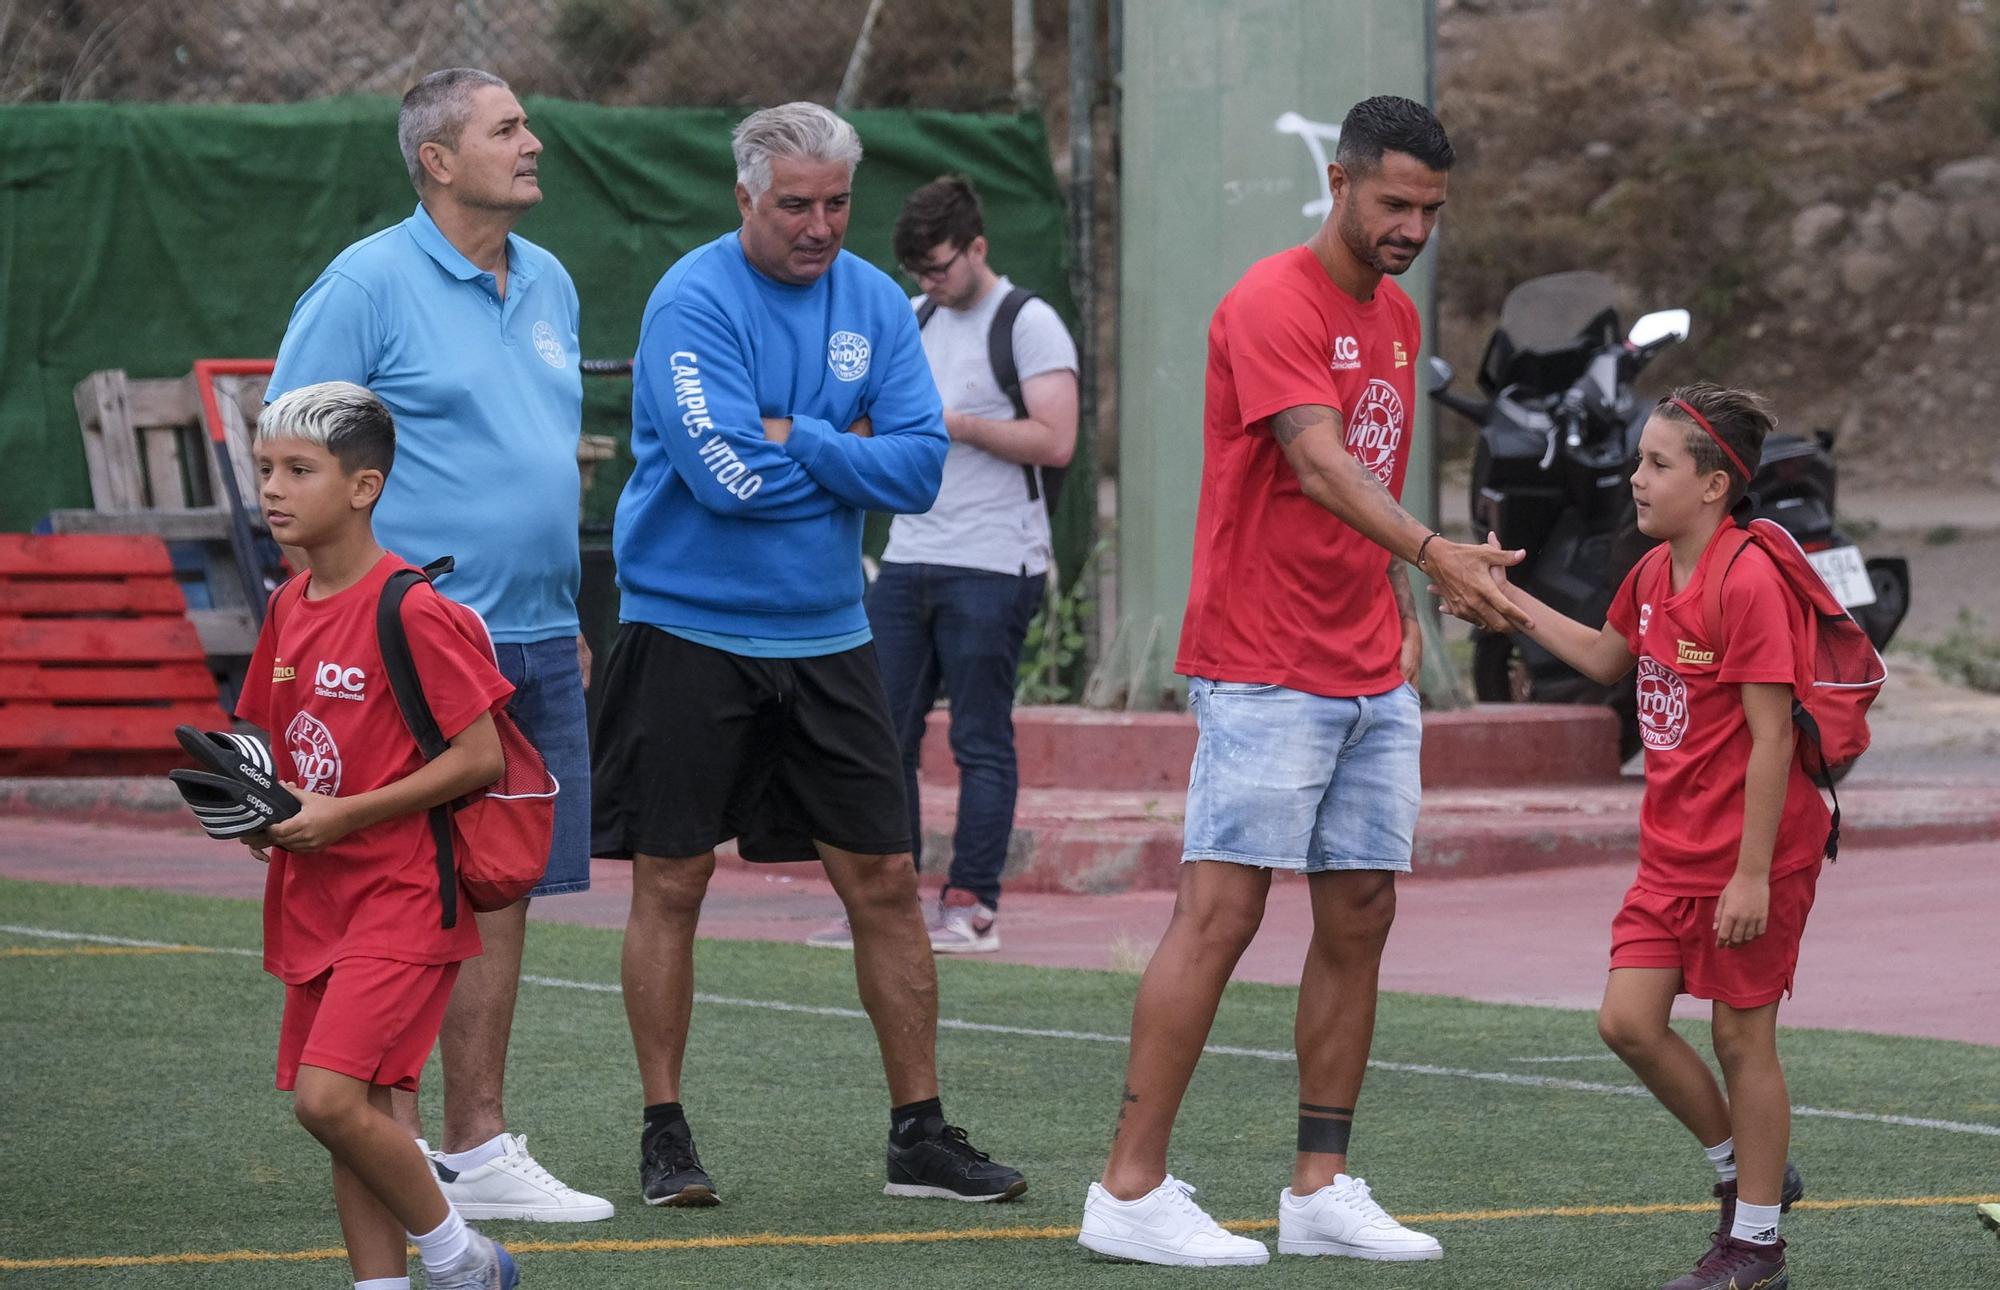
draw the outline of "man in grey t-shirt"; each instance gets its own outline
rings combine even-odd
[[[950,702],[950,744],[961,777],[949,878],[930,926],[936,952],[980,952],[998,949],[997,906],[1018,789],[1011,708],[1023,639],[1042,598],[1052,556],[1045,470],[1065,467],[1075,449],[1078,412],[1077,354],[1074,342],[1056,312],[1040,298],[1015,299],[1012,284],[991,269],[978,196],[966,179],[945,176],[909,196],[894,227],[893,253],[922,293],[912,301],[951,439],[938,500],[927,514],[896,516],[866,607],[902,752],[912,835],[921,864],[918,765],[926,718],[942,687]],[[1017,390],[1004,389],[992,360],[999,345],[1012,355]],[[842,924],[808,938],[815,945],[849,944]]]

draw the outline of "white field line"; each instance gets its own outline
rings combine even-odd
[[[1618,1057],[1611,1053],[1598,1053],[1581,1055],[1520,1057],[1509,1059],[1514,1064],[1561,1064],[1585,1062],[1616,1061]]]
[[[1537,1088],[1625,1097],[1650,1097],[1649,1091],[1639,1084],[1614,1084],[1557,1077],[1370,1059],[1369,1068],[1394,1073],[1456,1079],[1514,1087]],[[1793,1116],[1890,1125],[2000,1138],[2000,1125],[1794,1105]],[[1127,1036],[1098,1032],[1015,1026],[942,1017],[937,1024],[941,1030],[1126,1046]],[[695,1001],[710,1005],[865,1021],[867,1015],[860,1009],[741,998],[696,992]],[[177,944],[0,924],[0,933],[60,940],[72,940],[150,948],[173,948]],[[1297,1060],[1291,1050],[1255,1048],[1216,1044],[1204,1046],[1204,1053],[1290,1064]],[[544,987],[607,994],[622,993],[617,984],[580,981],[523,973],[522,982]],[[257,950],[195,946],[215,952],[257,958]]]
[[[166,942],[0,924],[0,933],[62,941],[82,942],[136,948],[179,949],[194,949],[209,953],[232,955],[261,959],[261,951],[244,949],[195,946],[182,942]]]

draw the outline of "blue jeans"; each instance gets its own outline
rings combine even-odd
[[[1189,679],[1190,706],[1200,724],[1185,817],[1184,860],[1211,860],[1316,873],[1337,870],[1409,871],[1420,801],[1421,701],[1407,683],[1376,696],[1322,697],[1271,684],[1219,682],[1197,677]]]
[[[950,700],[950,747],[961,778],[948,886],[969,892],[988,906],[997,908],[1017,797],[1018,779],[1011,713],[1021,650],[1029,623],[1042,604],[1045,575],[1022,576],[936,565],[884,563],[868,592],[866,606],[892,718],[900,742],[915,857],[921,865],[922,834],[918,795],[918,770],[926,717],[943,687]]]
[[[558,783],[551,851],[543,879],[530,893],[530,897],[582,891],[589,889],[591,774],[584,694],[574,635],[525,643],[494,643],[501,673],[516,689],[511,711]]]

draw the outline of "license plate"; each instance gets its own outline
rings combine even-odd
[[[1862,555],[1856,547],[1849,545],[1808,553],[1807,557],[1819,575],[1843,606],[1850,609],[1875,604],[1876,598]]]

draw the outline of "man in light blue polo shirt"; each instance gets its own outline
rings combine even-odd
[[[539,200],[539,143],[506,83],[483,71],[460,67],[431,73],[405,96],[399,116],[398,141],[421,203],[410,217],[343,250],[299,300],[284,339],[266,397],[336,378],[364,385],[387,404],[397,421],[397,460],[374,516],[376,534],[390,550],[418,565],[451,555],[456,569],[439,580],[440,590],[485,616],[503,672],[516,687],[515,712],[560,784],[550,865],[532,896],[584,890],[589,886],[589,763],[583,691],[590,667],[574,603],[580,580],[578,445],[581,417],[577,292],[555,256],[510,231]],[[465,963],[440,1035],[445,1081],[443,1150],[432,1155],[446,1195],[465,1218],[586,1221],[611,1217],[613,1205],[560,1184],[527,1153],[524,1139],[506,1132],[501,1093],[529,905],[526,901],[477,917],[484,953]],[[397,1116],[422,1140],[414,1095],[397,1094]]]

